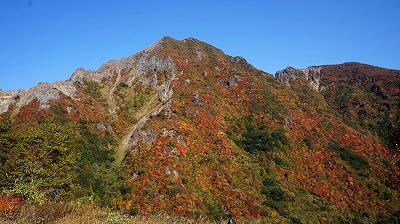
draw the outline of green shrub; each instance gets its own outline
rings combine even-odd
[[[7,120],[0,124],[0,159],[3,163],[0,167],[0,192],[23,197],[31,202],[42,203],[46,200],[91,196],[98,202],[106,204],[111,204],[124,193],[129,193],[130,189],[124,184],[125,176],[121,169],[114,164],[114,151],[107,146],[112,144],[112,137],[108,135],[102,139],[88,128],[91,123],[84,121],[80,122],[80,126],[58,119],[45,119],[25,130],[13,130],[11,121]]]
[[[367,184],[368,188],[375,192],[375,193],[378,197],[379,198],[383,200],[390,200],[394,197],[393,196],[391,192],[390,189],[383,184],[379,182],[374,179],[371,178]]]
[[[266,177],[265,179],[264,177],[263,184],[264,186],[273,187],[271,186],[276,186],[278,183],[274,178],[270,177]]]
[[[285,192],[279,187],[277,186],[273,186],[275,187],[266,187],[264,188],[262,193],[267,197],[270,202],[271,200],[275,202],[282,202],[287,200],[287,196]]]
[[[309,149],[313,149],[311,142],[311,141],[310,137],[307,137],[303,139],[303,141],[305,144]]]
[[[281,158],[277,156],[275,156],[273,160],[274,161],[276,165],[280,166],[287,167],[290,165]]]
[[[369,168],[370,166],[368,161],[363,157],[350,151],[350,150],[346,148],[341,146],[337,143],[336,142],[332,142],[331,144],[330,142],[329,148],[334,151],[339,155],[341,159],[348,163],[352,168],[358,171],[362,171]]]
[[[129,193],[130,189],[125,186],[124,180],[126,179],[126,175],[121,170],[114,162],[114,149],[109,149],[108,145],[112,145],[114,142],[113,138],[107,133],[105,137],[101,139],[98,134],[91,131],[88,125],[88,122],[82,122],[80,128],[81,135],[77,142],[74,144],[74,148],[80,152],[79,160],[77,161],[79,169],[77,171],[77,181],[81,188],[81,194],[94,197],[94,201],[103,204],[112,204],[114,199],[121,197],[123,193]]]
[[[131,207],[129,210],[129,215],[134,216],[136,216],[138,213],[138,209],[135,207]]]
[[[122,89],[127,88],[130,86],[124,82],[123,82],[119,84],[119,88]]]
[[[166,145],[167,147],[171,149],[175,147],[176,145],[176,143],[171,141],[169,141]]]
[[[67,112],[64,108],[58,105],[52,105],[51,104],[50,109],[54,114],[60,115],[68,113]]]
[[[84,88],[85,92],[92,96],[92,97],[97,98],[100,96],[101,96],[100,89],[100,84],[95,81],[87,81],[84,86],[85,86]]]
[[[286,107],[284,102],[279,99],[279,97],[271,92],[268,88],[263,89],[264,101],[260,104],[262,105],[258,105],[258,103],[254,102],[255,105],[253,106],[255,111],[254,112],[262,110],[264,112],[270,114],[277,120],[281,120],[283,119],[281,115],[281,114],[285,109]]]
[[[179,190],[179,186],[174,186],[171,188],[171,192],[174,194],[178,192]]]
[[[144,89],[135,93],[135,94],[132,98],[126,99],[125,98],[125,102],[129,110],[130,109],[137,110],[143,107],[148,101],[149,100],[152,93],[151,89]]]
[[[240,136],[235,136],[232,132],[228,133],[231,138],[238,146],[243,148],[245,151],[252,152],[282,151],[289,144],[289,140],[285,134],[285,130],[281,129],[277,129],[270,133],[268,129],[264,124],[256,125],[253,119],[249,117],[244,118],[245,132]]]
[[[211,109],[210,113],[213,117],[214,116],[217,114],[215,110],[213,109]]]
[[[146,170],[144,168],[137,171],[138,176],[139,175],[142,175],[146,173]]]
[[[299,218],[295,217],[290,217],[290,219],[291,223],[296,224],[302,224],[303,223]]]
[[[377,222],[375,223],[380,224],[396,224],[400,223],[400,211],[398,211],[394,213],[389,217],[387,218],[379,218]]]
[[[285,191],[283,191],[279,182],[275,179],[271,177],[265,177],[263,181],[263,185],[264,185],[263,189],[261,193],[266,196],[266,201],[263,202],[263,205],[274,209],[280,214],[286,217],[288,216],[288,197]]]
[[[151,195],[155,193],[156,191],[157,190],[153,188],[153,189],[148,190],[146,193],[146,194]]]
[[[207,204],[207,213],[209,217],[215,220],[221,220],[224,216],[224,215],[221,208],[220,210],[220,206],[219,206],[213,202]]]
[[[388,145],[393,151],[398,152],[400,151],[400,117],[398,117],[396,121],[392,123],[391,122],[390,128],[386,129],[382,129],[384,130],[387,130],[386,139]]]
[[[382,162],[386,167],[392,169],[393,167],[392,163],[389,161],[385,159],[383,159]]]
[[[10,121],[3,122],[0,126],[0,158],[2,162],[0,180],[0,190],[5,193],[13,195],[19,195],[24,197],[31,201],[42,203],[46,197],[51,198],[61,196],[65,196],[70,190],[76,177],[75,170],[78,168],[76,162],[78,158],[77,153],[69,146],[72,144],[74,135],[71,126],[55,120],[46,120],[34,127],[29,128],[25,131],[16,131],[12,129],[12,125]]]

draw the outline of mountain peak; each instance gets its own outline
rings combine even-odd
[[[320,223],[319,216],[338,224],[337,214],[353,215],[353,211],[392,211],[391,207],[383,208],[382,204],[399,205],[396,190],[399,185],[400,177],[394,156],[372,136],[382,134],[376,129],[389,130],[394,127],[387,118],[398,115],[399,84],[394,81],[395,74],[391,71],[371,67],[337,65],[311,66],[304,69],[298,69],[290,66],[276,73],[275,78],[293,88],[286,88],[270,76],[248,64],[244,58],[227,56],[221,50],[194,38],[178,40],[165,36],[147,48],[130,56],[106,62],[96,70],[76,69],[69,80],[52,83],[41,83],[32,88],[15,92],[0,92],[0,119],[9,119],[14,127],[8,130],[0,123],[0,146],[7,165],[4,169],[9,175],[0,175],[18,197],[21,191],[19,180],[24,186],[47,173],[51,173],[32,191],[29,187],[22,195],[45,192],[43,197],[63,198],[61,192],[71,192],[71,197],[82,197],[82,191],[104,204],[104,199],[109,198],[111,203],[133,214],[149,214],[155,211],[175,215],[185,214],[190,217],[215,213],[218,220],[222,217],[248,218],[273,215],[280,223],[290,223],[295,216],[305,222]],[[392,198],[392,202],[375,194],[369,185],[371,180]],[[74,185],[52,183],[54,175],[65,171],[62,182]],[[75,160],[80,162],[64,170],[58,169]],[[39,168],[44,171],[28,173],[23,179],[19,175]],[[72,156],[65,159],[59,155],[70,151]],[[350,126],[353,122],[364,131],[360,132]],[[102,193],[106,184],[112,191],[108,194]],[[301,207],[313,212],[304,215]],[[27,139],[18,139],[30,131]],[[120,185],[110,181],[121,179]],[[104,163],[100,158],[107,153]],[[316,209],[323,204],[326,209]],[[59,150],[61,146],[72,147]],[[342,206],[344,210],[333,210]],[[382,137],[390,136],[383,132]]]
[[[145,53],[149,53],[158,48],[162,47],[163,43],[170,41],[176,41],[176,40],[167,36],[164,36],[164,37],[160,39],[150,46],[143,50]]]

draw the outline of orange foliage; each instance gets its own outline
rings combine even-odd
[[[0,194],[0,215],[7,215],[11,214],[15,212],[19,209],[21,205],[21,201],[19,198],[13,197],[9,197],[1,196]]]

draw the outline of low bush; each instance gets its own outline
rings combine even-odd
[[[25,130],[14,130],[11,120],[6,120],[0,123],[0,159],[3,163],[0,167],[0,192],[7,195],[20,196],[31,202],[42,204],[47,200],[73,199],[77,197],[92,196],[96,202],[110,205],[114,204],[121,195],[129,192],[124,183],[125,176],[119,167],[114,164],[114,151],[107,146],[114,144],[111,136],[101,137],[89,128],[90,122],[82,122],[77,125],[58,119],[45,119]]]
[[[341,146],[336,142],[331,142],[329,146],[329,149],[333,150],[335,152],[339,155],[341,159],[348,163],[352,168],[358,171],[362,171],[369,168],[370,166],[368,161],[363,157],[353,152],[346,148]]]
[[[73,149],[69,147],[73,141],[73,133],[72,128],[68,124],[57,121],[50,121],[42,122],[35,127],[32,127],[26,130],[14,131],[12,125],[11,121],[8,120],[0,124],[0,159],[2,163],[0,170],[0,190],[9,195],[15,195],[22,196],[34,202],[43,203],[46,197],[53,198],[61,196],[66,196],[70,191],[73,185],[73,181],[76,177],[77,163],[78,155]]]
[[[86,93],[87,93],[91,96],[95,98],[99,98],[97,97],[101,96],[99,83],[98,83],[95,81],[87,81],[84,86],[85,86],[85,89],[84,89]]]
[[[400,223],[400,211],[398,211],[396,212],[389,217],[387,218],[379,218],[377,222],[375,223],[380,224],[396,224]]]
[[[391,190],[383,184],[379,182],[372,178],[370,178],[367,184],[367,187],[371,189],[376,194],[379,199],[386,200],[391,200],[393,197]]]
[[[273,160],[275,164],[279,166],[288,167],[289,165],[288,163],[281,158],[277,156],[275,156]]]
[[[119,84],[119,87],[120,89],[127,88],[130,86],[124,82],[123,82]]]
[[[266,187],[264,188],[262,193],[265,195],[266,195],[268,201],[281,202],[282,202],[287,200],[287,196],[285,192],[279,187],[278,186],[275,186],[271,187]]]
[[[277,129],[271,132],[269,130],[266,126],[262,124],[260,125],[256,125],[253,119],[249,117],[246,118],[244,118],[245,132],[241,135],[237,136],[231,132],[227,134],[229,135],[238,146],[249,152],[259,152],[276,151],[280,151],[284,150],[289,143],[289,139],[285,136],[285,130],[281,129]]]
[[[129,209],[129,215],[134,216],[136,216],[138,213],[138,209],[135,207],[133,207]]]

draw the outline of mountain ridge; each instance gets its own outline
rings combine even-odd
[[[9,95],[21,91],[32,89],[42,84],[51,84],[68,81],[77,82],[82,82],[81,78],[77,78],[77,76],[81,76],[83,72],[84,73],[90,73],[95,77],[90,77],[89,80],[99,81],[105,77],[96,77],[96,75],[101,75],[98,73],[106,72],[107,69],[112,70],[116,70],[120,69],[121,64],[125,63],[125,67],[128,60],[132,58],[141,53],[149,53],[156,48],[162,43],[166,41],[186,41],[193,40],[201,42],[206,44],[208,44],[197,39],[192,37],[185,38],[181,40],[177,40],[168,36],[165,36],[160,39],[150,46],[138,52],[132,54],[128,56],[117,59],[111,59],[99,66],[98,70],[87,70],[82,67],[77,68],[71,75],[69,79],[61,81],[51,82],[52,83],[45,82],[41,82],[34,86],[29,88],[16,90],[9,90],[5,92],[0,89],[0,94],[5,95],[5,94]],[[300,71],[305,71],[309,69],[314,68],[330,66],[344,66],[348,65],[367,66],[394,71],[400,71],[395,69],[381,67],[358,62],[342,62],[344,63],[335,64],[315,65],[311,65],[304,69],[296,68],[289,66],[282,70],[288,69],[292,69]],[[245,60],[242,56],[233,56],[244,60]],[[278,73],[282,71],[277,71],[274,76]],[[267,71],[263,73],[269,74]],[[110,78],[110,76],[106,77]]]
[[[78,68],[68,80],[52,83],[42,83],[30,89],[0,94],[0,136],[4,159],[9,164],[2,169],[2,191],[31,202],[37,199],[77,198],[89,196],[99,203],[105,203],[125,213],[147,215],[157,212],[194,218],[203,216],[217,220],[231,217],[238,221],[253,218],[264,218],[284,223],[293,222],[343,222],[347,220],[383,220],[395,217],[398,211],[400,174],[399,169],[397,122],[399,91],[397,84],[398,71],[351,63],[332,65],[312,66],[303,70],[290,67],[274,76],[257,69],[240,56],[233,57],[206,43],[190,38],[179,41],[165,36],[151,46],[128,57],[109,61],[93,71]],[[67,176],[55,184],[46,176],[56,168],[49,161],[64,167],[62,171]],[[17,167],[28,157],[31,173],[26,174]],[[23,191],[29,183],[35,183],[35,190]],[[19,137],[22,144],[13,146]],[[42,139],[50,139],[42,144]],[[65,160],[71,163],[58,163]]]

